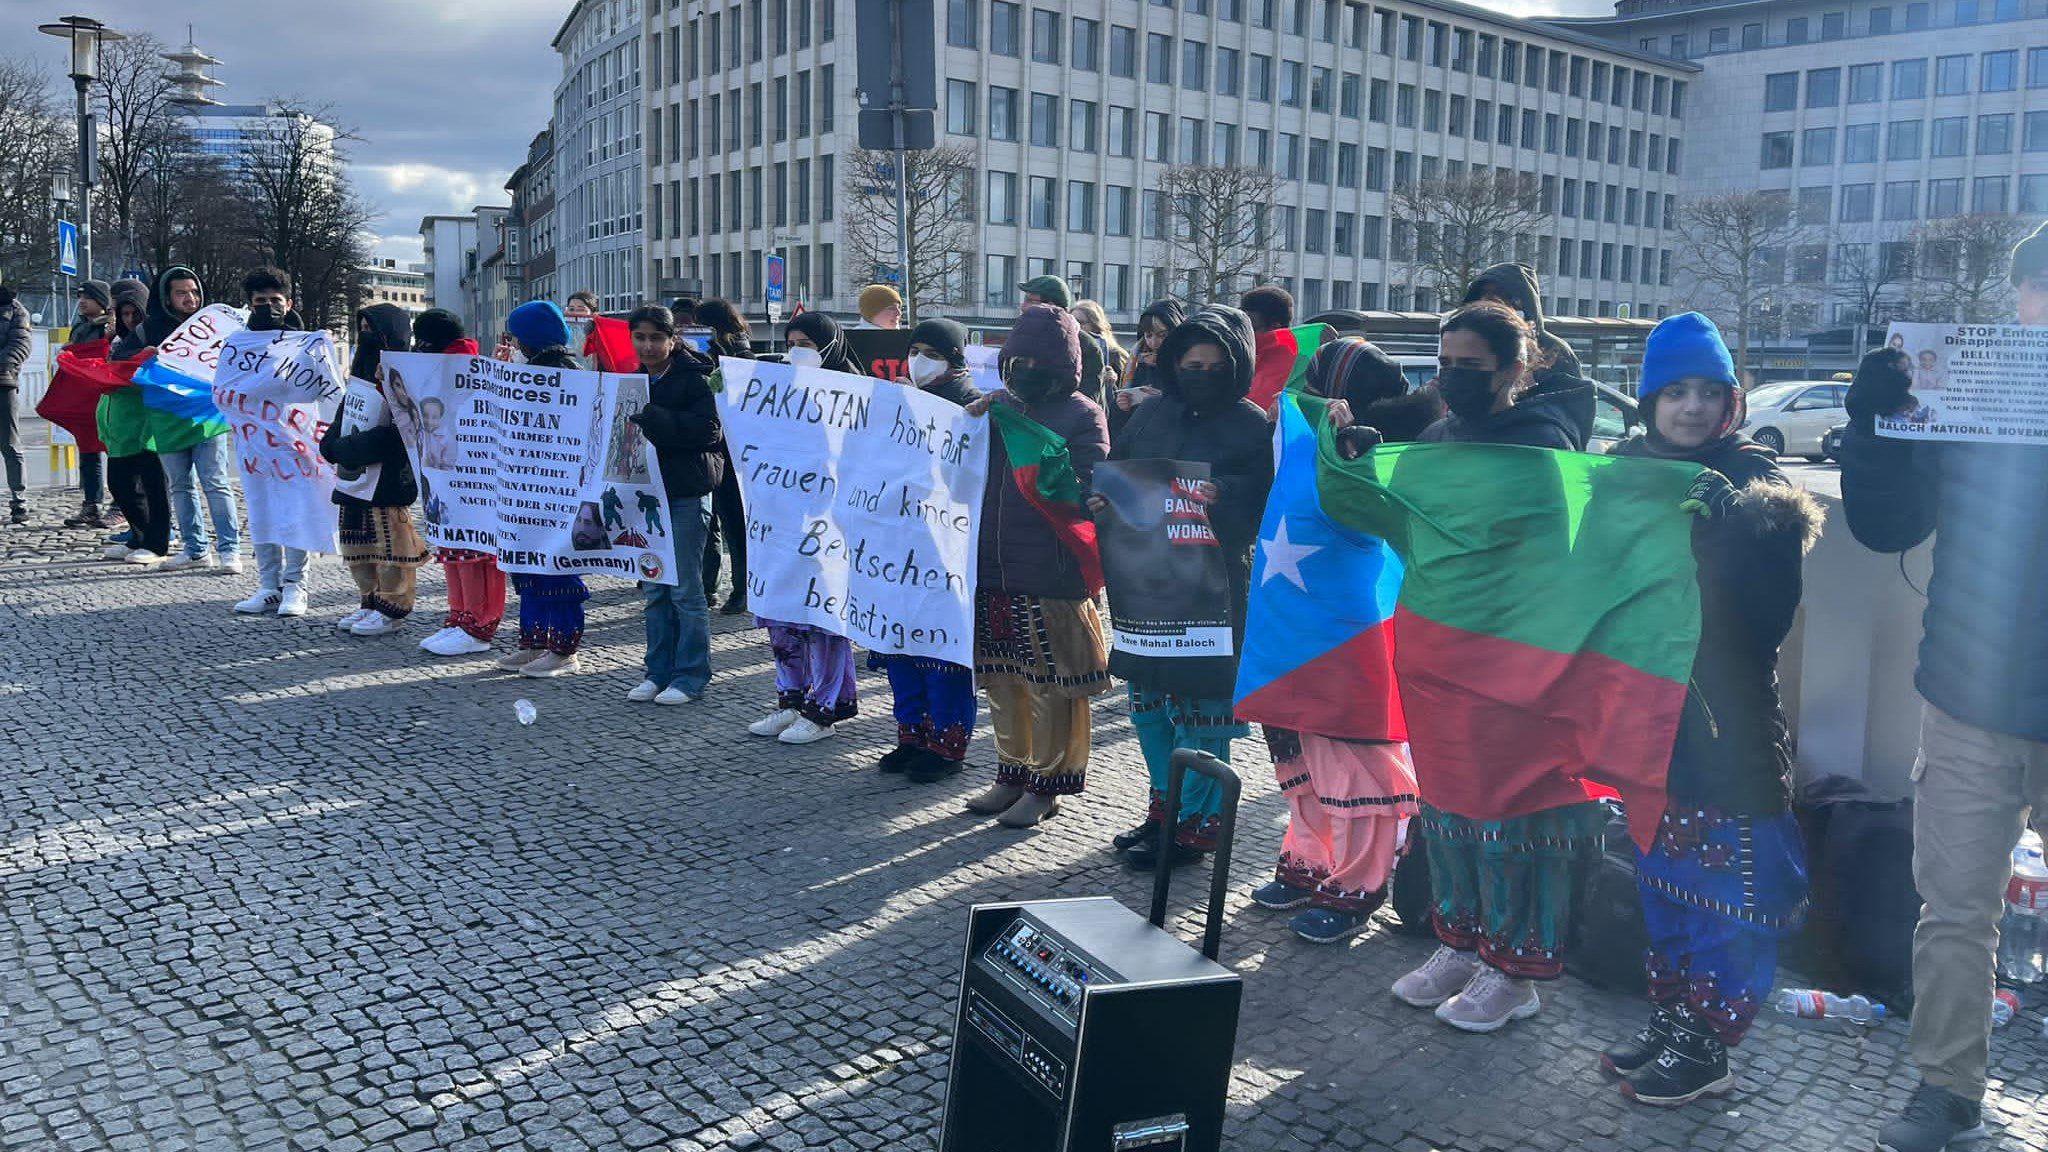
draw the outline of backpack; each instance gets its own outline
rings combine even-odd
[[[1608,818],[1604,833],[1604,849],[1600,856],[1589,862],[1576,880],[1571,929],[1566,952],[1566,970],[1593,986],[1640,996],[1645,993],[1647,984],[1645,966],[1648,936],[1637,879],[1636,852],[1621,804],[1604,800]]]
[[[1892,1016],[1909,1016],[1913,1002],[1912,942],[1922,903],[1913,880],[1913,805],[1910,799],[1887,801],[1878,799],[1858,780],[1831,776],[1802,787],[1794,809],[1808,850],[1812,902],[1805,929],[1790,946],[1787,962],[1840,994],[1862,993],[1885,1004]]]

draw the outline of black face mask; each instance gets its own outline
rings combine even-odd
[[[1483,370],[1467,368],[1446,368],[1440,370],[1437,377],[1437,388],[1449,411],[1463,421],[1469,423],[1480,421],[1490,414],[1495,403],[1494,388],[1494,374]]]
[[[1233,397],[1236,382],[1234,370],[1226,366],[1192,369],[1176,369],[1175,381],[1182,400],[1190,407],[1202,412],[1218,407]]]
[[[1012,367],[1006,375],[1005,382],[1009,391],[1028,406],[1038,404],[1054,397],[1065,391],[1070,383],[1053,370],[1036,366]]]
[[[268,304],[258,307],[252,308],[247,326],[250,330],[263,331],[275,331],[283,328],[286,320],[287,309],[274,304]]]

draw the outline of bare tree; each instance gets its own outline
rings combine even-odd
[[[120,247],[118,266],[131,266],[142,249],[137,229],[139,201],[148,195],[152,184],[167,184],[176,178],[171,170],[192,148],[178,108],[169,101],[175,90],[162,56],[164,44],[145,32],[128,39],[104,43],[100,50],[100,82],[96,87],[100,126],[99,145],[100,179],[95,206],[94,232],[105,248]]]
[[[1921,263],[1915,294],[1916,318],[1931,322],[1988,323],[2011,319],[2015,300],[2009,274],[2012,249],[2031,232],[2036,222],[2025,217],[1985,214],[1974,214],[1926,222],[1914,235],[1921,248]]]
[[[1268,279],[1274,272],[1276,176],[1264,168],[1245,166],[1180,165],[1160,170],[1157,185],[1160,219],[1148,222],[1147,230],[1157,233],[1154,262],[1167,278],[1169,293],[1196,305],[1227,299],[1243,287]]]
[[[368,258],[363,236],[373,216],[346,181],[341,147],[356,137],[334,126],[330,109],[284,107],[266,120],[262,129],[245,131],[241,152],[227,165],[227,175],[238,190],[246,211],[246,236],[255,258],[275,264],[291,275],[300,298],[300,309],[309,327],[329,326],[346,320],[351,273]]]
[[[972,273],[978,253],[974,180],[979,164],[973,151],[957,144],[904,153],[909,275],[904,287],[906,322],[915,323],[920,309],[969,303],[973,295]],[[856,149],[846,157],[841,239],[850,284],[855,288],[885,277],[898,263],[894,152]]]
[[[1846,308],[1846,319],[1859,330],[1854,346],[1860,350],[1867,342],[1862,332],[1867,325],[1882,325],[1889,319],[1892,305],[1899,303],[1915,275],[1914,244],[1910,228],[1898,225],[1881,225],[1865,241],[1841,244],[1836,247],[1832,290],[1835,300]]]
[[[1477,167],[1466,174],[1411,183],[1393,193],[1390,206],[1394,219],[1414,229],[1413,257],[1408,261],[1412,283],[1433,288],[1441,299],[1460,299],[1481,270],[1512,257],[1519,239],[1544,229],[1551,216],[1541,205],[1535,176]]]
[[[56,258],[54,212],[51,197],[51,178],[74,164],[75,151],[70,124],[58,111],[47,73],[27,60],[0,59],[0,282],[24,287],[46,285]]]
[[[1738,337],[1737,370],[1747,369],[1753,325],[1787,309],[1790,299],[1800,294],[1784,285],[1786,252],[1809,234],[1793,216],[1786,193],[1760,190],[1719,195],[1690,202],[1681,214],[1680,229],[1687,257],[1680,266],[1691,276],[1698,305],[1733,316]]]

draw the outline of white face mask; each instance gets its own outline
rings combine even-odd
[[[913,382],[922,387],[944,375],[951,368],[947,361],[920,354],[911,358],[909,365],[909,375]]]
[[[789,364],[801,367],[816,368],[822,366],[822,355],[817,349],[806,346],[788,348],[786,355],[786,360]]]

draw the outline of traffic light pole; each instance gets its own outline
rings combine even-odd
[[[916,316],[909,259],[906,164],[906,93],[903,52],[904,19],[901,0],[891,3],[891,71],[890,108],[894,141],[894,163],[897,239],[896,246],[901,290],[906,316],[912,320]]]
[[[89,77],[76,77],[80,183],[78,200],[79,274],[81,280],[93,279],[91,225],[92,189],[96,166],[95,162],[96,142],[89,109],[88,94],[91,81]]]

